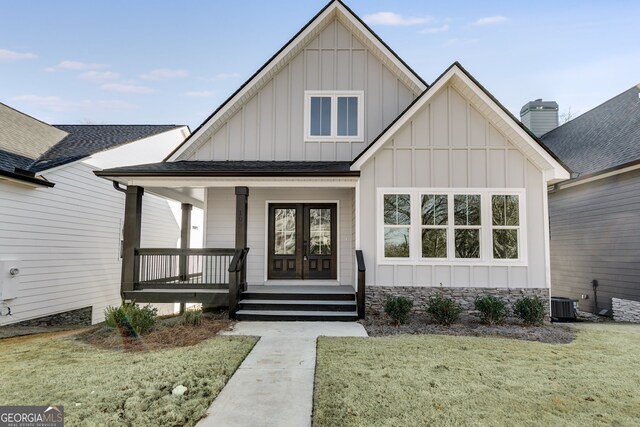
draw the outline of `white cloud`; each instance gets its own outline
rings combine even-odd
[[[453,38],[448,40],[442,45],[445,47],[456,45],[464,45],[475,44],[479,42],[479,40],[477,39],[467,39]]]
[[[106,67],[108,65],[102,64],[92,63],[88,63],[77,61],[73,61],[65,60],[56,65],[57,66],[47,68],[46,71],[51,72],[61,70],[81,71],[88,70],[94,70]]]
[[[493,16],[489,17],[485,17],[481,18],[474,22],[474,25],[479,25],[477,26],[495,24],[507,21],[508,19],[507,17],[501,16]]]
[[[69,100],[61,98],[57,96],[41,96],[28,94],[13,97],[11,101],[22,102],[46,110],[54,112],[68,112],[92,110],[96,111],[113,110],[117,111],[130,110],[137,107],[132,104],[117,100]]]
[[[448,24],[444,24],[444,25],[437,27],[433,27],[424,29],[419,31],[420,34],[432,34],[436,33],[445,32],[449,30],[449,26]]]
[[[0,62],[11,62],[25,60],[30,60],[38,58],[38,55],[31,53],[25,53],[8,50],[4,49],[0,49]]]
[[[184,93],[185,96],[192,97],[211,97],[216,95],[216,93],[212,91],[208,91],[204,90],[205,91],[191,91]]]
[[[101,82],[111,80],[117,80],[120,76],[118,73],[110,71],[98,71],[92,70],[79,74],[79,78],[90,81],[95,82]]]
[[[165,69],[157,69],[153,70],[148,73],[143,74],[139,77],[146,80],[155,80],[153,81],[161,80],[165,80],[167,79],[184,77],[188,76],[188,72],[186,70],[176,69],[169,69],[163,68]]]
[[[372,14],[364,16],[364,21],[371,25],[403,26],[423,24],[433,21],[433,18],[427,17],[405,17],[393,12],[380,12]]]
[[[221,81],[232,80],[240,78],[241,75],[238,73],[219,73],[212,76],[206,77],[202,77],[201,79],[205,81]]]
[[[108,91],[130,94],[146,94],[155,92],[155,90],[151,88],[145,86],[137,85],[133,83],[124,83],[110,83],[102,85],[101,88]]]

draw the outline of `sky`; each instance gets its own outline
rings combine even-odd
[[[187,124],[193,130],[260,67],[326,4],[326,0],[271,1],[257,0],[152,0],[73,0],[0,0],[0,102],[52,124]],[[366,22],[393,50],[429,84],[457,60],[517,117],[524,103],[539,98],[558,101],[561,115],[583,113],[640,82],[640,1],[494,1],[346,0],[347,5]]]

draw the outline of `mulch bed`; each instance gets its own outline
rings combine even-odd
[[[575,338],[575,330],[568,325],[548,324],[541,326],[525,326],[517,319],[510,317],[504,325],[484,325],[476,318],[472,316],[462,316],[458,322],[450,326],[443,326],[433,323],[427,314],[413,312],[407,324],[396,326],[391,318],[384,314],[368,314],[366,319],[360,322],[365,328],[370,337],[404,334],[439,334],[457,336],[486,336],[510,338],[556,344],[563,344],[572,342]]]
[[[192,346],[218,335],[220,331],[229,330],[235,322],[228,319],[228,312],[220,312],[216,313],[205,313],[202,318],[202,323],[197,326],[186,325],[182,323],[182,316],[159,318],[154,329],[150,332],[137,338],[120,335],[117,329],[102,324],[75,335],[75,339],[102,349],[132,352],[151,351],[181,347]]]

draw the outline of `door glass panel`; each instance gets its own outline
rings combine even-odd
[[[309,209],[310,255],[331,255],[331,209]]]
[[[277,255],[294,255],[296,247],[296,209],[292,208],[280,209],[276,208],[274,214],[275,218],[274,237],[274,253]]]

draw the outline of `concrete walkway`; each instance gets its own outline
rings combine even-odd
[[[316,354],[316,340],[318,336],[353,336],[366,337],[367,334],[361,324],[345,322],[238,322],[233,330],[225,333],[227,335],[240,335],[259,336],[260,339],[210,407],[205,417],[196,426],[235,427],[243,426],[260,427],[274,426],[285,427],[311,426],[311,421]]]

